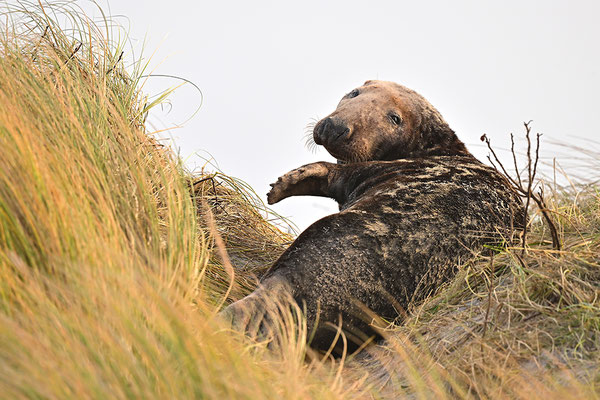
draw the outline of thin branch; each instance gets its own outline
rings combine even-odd
[[[531,200],[532,194],[532,188],[534,176],[532,172],[531,145],[530,135],[531,129],[529,125],[531,121],[524,124],[526,130],[527,150],[527,166],[528,178],[526,194],[526,198],[524,220],[523,225],[522,246],[521,255],[523,255],[526,251],[528,227],[528,215],[529,205]],[[537,157],[535,162],[537,165]]]
[[[106,71],[106,75],[110,74],[117,66],[120,61],[122,60],[124,53],[122,50],[118,58],[111,68]]]
[[[514,190],[526,199],[524,213],[521,256],[526,251],[528,227],[528,212],[531,199],[535,202],[543,216],[549,228],[552,239],[554,249],[560,251],[561,247],[560,239],[557,228],[546,205],[544,198],[543,186],[540,186],[539,194],[534,192],[535,182],[539,160],[540,138],[542,135],[538,133],[536,139],[535,157],[532,159],[531,126],[531,121],[523,123],[526,131],[527,149],[527,187],[525,187],[518,165],[515,148],[514,136],[511,132],[511,151],[516,177],[516,179],[509,175],[507,171],[492,147],[489,138],[485,134],[480,137],[486,144],[492,156],[488,155],[488,159],[494,168],[498,171],[503,173],[509,181]]]
[[[520,187],[521,185],[510,176],[499,159],[495,152],[491,146],[491,142],[487,136],[486,134],[483,134],[480,139],[481,141],[485,141],[487,146],[494,158],[496,162],[500,167],[503,173],[516,188]],[[488,157],[488,158],[496,170],[498,170],[498,169],[494,164],[489,156]]]
[[[520,174],[516,157],[516,153],[514,149],[515,144],[514,140],[514,136],[512,132],[510,135],[511,139],[511,153],[512,155],[515,172],[520,187],[521,185],[522,187],[522,182]]]

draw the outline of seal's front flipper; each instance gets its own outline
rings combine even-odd
[[[329,189],[332,173],[340,167],[338,165],[327,162],[318,162],[316,163],[308,164],[293,170],[278,178],[277,182],[271,184],[272,190],[267,194],[268,204],[274,204],[288,197],[302,195],[308,195],[332,197]]]

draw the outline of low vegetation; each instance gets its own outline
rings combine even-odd
[[[495,249],[493,256],[480,255],[461,267],[459,275],[425,302],[413,307],[403,325],[390,327],[386,342],[337,360],[308,350],[303,325],[282,321],[283,345],[275,349],[230,331],[216,315],[222,306],[250,292],[258,277],[294,238],[271,222],[282,224],[243,183],[220,173],[190,174],[176,155],[144,128],[145,116],[164,96],[151,101],[142,92],[147,65],[139,61],[126,68],[123,59],[127,41],[117,35],[109,20],[94,24],[70,3],[47,6],[22,2],[18,8],[3,7],[0,41],[0,398],[333,398],[457,398],[504,397],[530,399],[598,397],[600,330],[600,257],[600,192],[593,186],[547,190],[543,211],[552,216],[561,241],[561,251],[553,249],[551,236],[539,210],[532,208],[526,247]]]

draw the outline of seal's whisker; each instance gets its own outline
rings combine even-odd
[[[306,125],[304,135],[305,145],[307,149],[313,153],[315,153],[318,145],[314,142],[313,133],[314,128],[317,123],[318,123],[318,119],[313,118],[310,122]]]

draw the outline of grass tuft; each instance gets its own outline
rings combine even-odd
[[[264,398],[296,397],[337,398],[340,392],[327,385],[328,373],[311,373],[316,368],[303,364],[304,342],[291,335],[279,359],[267,351],[265,345],[248,343],[226,330],[215,316],[216,305],[225,301],[222,278],[224,266],[215,249],[217,233],[231,246],[232,259],[251,286],[250,277],[276,256],[290,238],[259,216],[256,198],[240,184],[225,176],[193,177],[185,171],[179,159],[144,130],[144,118],[150,106],[141,91],[143,64],[125,68],[122,55],[125,43],[112,36],[111,20],[96,25],[68,2],[45,6],[24,2],[18,7],[4,7],[0,40],[0,152],[0,394],[6,398]],[[199,206],[207,203],[215,216],[217,231],[212,233]],[[207,177],[212,181],[208,188],[200,182]]]

